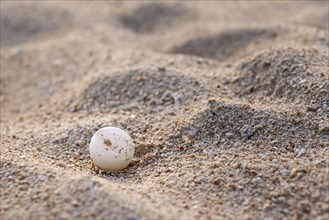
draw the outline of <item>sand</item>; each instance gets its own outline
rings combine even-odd
[[[329,76],[328,1],[322,1],[204,2],[120,2],[17,1],[1,2],[1,75],[0,102],[1,106],[0,219],[243,219],[329,219]],[[125,170],[118,172],[103,171],[95,166],[89,157],[88,146],[93,133],[104,126],[117,126],[127,131],[135,142],[135,158]]]

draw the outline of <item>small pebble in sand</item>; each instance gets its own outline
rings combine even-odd
[[[118,128],[114,127],[104,127],[96,132],[93,136],[90,143],[89,149],[90,155],[95,164],[99,167],[105,170],[114,171],[121,170],[127,167],[132,160],[134,155],[134,148],[133,141],[129,135],[124,131]]]

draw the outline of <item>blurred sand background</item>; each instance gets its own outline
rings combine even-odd
[[[329,177],[328,173],[329,135],[328,1],[231,1],[188,2],[112,1],[106,2],[32,1],[1,1],[1,77],[0,100],[1,108],[0,219],[248,219],[329,219]],[[135,158],[128,168],[120,172],[105,172],[93,165],[88,152],[88,144],[94,132],[105,126],[116,126],[128,131],[134,140],[136,148]]]

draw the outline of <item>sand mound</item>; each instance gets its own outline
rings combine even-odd
[[[185,141],[191,144],[196,143],[202,143],[206,146],[216,146],[223,148],[239,147],[240,143],[252,143],[258,146],[267,148],[264,150],[269,150],[274,147],[283,152],[290,151],[294,151],[299,148],[318,145],[320,140],[324,141],[328,138],[328,134],[322,130],[317,122],[306,124],[301,115],[287,115],[270,110],[265,110],[256,109],[244,104],[230,104],[223,102],[218,102],[211,100],[208,107],[193,117],[191,121],[182,132],[182,136],[186,136]],[[288,142],[284,140],[291,140]]]
[[[130,13],[122,16],[119,19],[123,26],[136,32],[153,32],[158,31],[169,26],[177,20],[180,17],[184,14],[185,10],[180,4],[174,5],[168,5],[161,3],[153,3],[148,3],[141,6]]]
[[[7,217],[11,219],[39,219],[44,217],[39,213],[47,212],[48,218],[59,218],[63,219],[74,218],[110,218],[115,219],[124,217],[127,219],[138,219],[141,215],[146,216],[142,211],[148,212],[149,218],[157,216],[158,219],[165,214],[154,210],[158,210],[148,199],[141,201],[141,196],[135,193],[131,193],[126,187],[121,187],[114,183],[95,177],[74,174],[50,167],[37,167],[30,165],[18,165],[4,160],[1,165],[7,172],[4,174],[1,169],[0,173],[5,175],[0,184],[3,190],[1,190],[1,200],[8,205],[2,206],[2,210],[7,212]],[[19,210],[11,209],[11,206],[21,206]],[[15,200],[10,199],[13,192],[15,195]],[[71,210],[79,210],[77,213]],[[34,211],[36,209],[40,210],[38,212]],[[98,210],[96,214],[93,210]]]
[[[322,54],[315,50],[308,50],[304,49],[300,50],[290,48],[286,49],[277,49],[262,53],[256,56],[252,59],[242,63],[238,69],[240,76],[233,81],[234,90],[238,95],[247,96],[251,95],[260,97],[265,96],[273,97],[275,99],[281,99],[298,103],[316,104],[320,106],[329,102],[329,84],[328,63],[326,55]]]
[[[14,6],[8,7],[1,9],[1,46],[11,45],[23,42],[34,38],[44,33],[57,30],[63,26],[63,24],[67,23],[69,19],[69,15],[64,11],[57,9],[40,6],[38,7],[34,6],[22,5],[18,5]]]
[[[2,211],[6,211],[8,214],[7,218],[14,219],[20,219],[37,218],[37,216],[33,216],[48,209],[52,204],[47,201],[49,197],[48,190],[54,187],[49,183],[59,182],[54,179],[55,175],[52,169],[43,170],[43,172],[39,169],[33,166],[25,165],[18,165],[14,162],[4,161],[4,159],[1,163],[1,184],[1,202],[7,205],[1,207]],[[14,211],[11,207],[20,204],[22,208]],[[27,210],[34,210],[37,206],[41,212],[30,212]],[[12,194],[15,194],[15,200],[10,199]],[[44,201],[44,203],[40,205],[40,201]]]
[[[166,108],[179,108],[180,105],[189,103],[198,99],[199,96],[206,91],[197,79],[185,76],[180,73],[161,69],[157,71],[149,69],[145,69],[141,70],[136,70],[128,72],[118,73],[108,76],[102,76],[88,86],[82,93],[76,102],[72,102],[71,106],[75,111],[84,110],[91,112],[96,111],[109,111],[116,107],[128,109],[144,108],[147,107],[160,111]]]
[[[175,53],[192,55],[219,60],[223,60],[233,55],[246,48],[248,45],[255,44],[261,41],[275,38],[277,36],[276,32],[271,30],[257,29],[242,29],[221,33],[217,35],[204,38],[198,38],[190,40],[182,45],[177,46],[173,48],[171,52]]]

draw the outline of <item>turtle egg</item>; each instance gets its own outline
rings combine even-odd
[[[114,171],[121,170],[128,166],[132,160],[134,155],[134,147],[132,138],[126,132],[121,129],[114,127],[104,127],[97,131],[93,136],[90,142],[89,149],[90,155],[94,163],[99,167],[105,170],[109,170]]]

